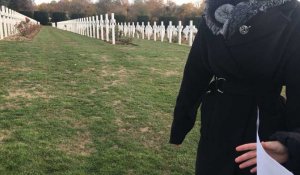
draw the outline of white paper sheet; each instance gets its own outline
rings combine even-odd
[[[268,154],[264,149],[262,146],[259,136],[258,132],[259,128],[259,111],[258,109],[257,120],[257,175],[294,175],[284,167],[270,156]]]

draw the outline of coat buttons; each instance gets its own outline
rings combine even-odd
[[[252,27],[250,26],[243,25],[239,28],[239,32],[243,35],[245,35],[250,31],[248,30]]]

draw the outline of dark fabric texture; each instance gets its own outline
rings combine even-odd
[[[250,169],[240,170],[233,160],[240,154],[235,151],[236,146],[247,143],[256,142],[256,129],[257,107],[259,107],[261,124],[260,129],[260,136],[262,141],[270,141],[270,136],[277,132],[299,132],[300,124],[300,72],[300,8],[297,1],[293,0],[285,5],[273,8],[264,13],[259,13],[245,24],[253,26],[245,36],[237,32],[229,39],[213,34],[206,24],[205,19],[203,19],[187,60],[181,85],[174,110],[174,118],[171,129],[170,144],[181,144],[188,133],[194,126],[197,112],[201,103],[201,137],[198,148],[196,167],[196,175],[250,175]],[[213,90],[209,93],[206,92],[211,89],[209,85],[213,76],[221,77],[226,79],[221,88],[223,93]],[[286,86],[287,101],[284,103],[280,94],[283,85]],[[291,170],[296,171],[296,165],[285,165]],[[293,156],[294,160],[298,159],[298,155]],[[300,175],[298,171],[294,175]]]

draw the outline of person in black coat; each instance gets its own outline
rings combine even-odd
[[[178,145],[182,143],[188,132],[193,128],[198,108],[201,103],[201,138],[199,142],[196,165],[196,175],[246,175],[254,173],[256,160],[244,155],[253,150],[246,147],[256,142],[256,131],[257,107],[260,112],[260,137],[266,150],[272,152],[274,147],[281,148],[280,156],[286,159],[280,162],[296,175],[300,175],[299,152],[295,151],[300,140],[293,136],[300,132],[300,10],[299,2],[295,0],[207,0],[205,14],[202,19],[185,67],[184,73],[174,112],[174,117],[171,130],[170,143]],[[285,84],[287,99],[286,104],[280,95],[282,88]],[[241,165],[249,160],[252,160],[250,165]],[[278,154],[274,152],[273,156]]]

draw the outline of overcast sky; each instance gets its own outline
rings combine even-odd
[[[196,2],[196,0],[175,0],[176,3],[180,5],[183,3],[194,2]],[[35,0],[36,5],[37,4],[40,4],[45,2],[48,3],[52,1],[53,0]],[[95,2],[98,0],[93,0],[91,1]],[[57,1],[59,0],[55,0]]]

